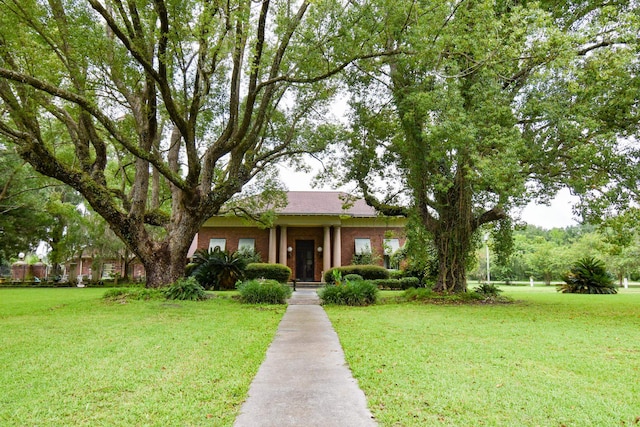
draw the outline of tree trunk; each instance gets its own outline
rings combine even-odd
[[[438,278],[433,290],[437,292],[454,293],[467,292],[466,272],[467,260],[470,248],[472,232],[468,225],[469,221],[454,212],[449,212],[443,217],[439,223],[440,230],[436,231],[434,238],[438,256],[439,266]]]
[[[146,287],[151,288],[157,288],[169,285],[173,283],[183,276],[186,264],[186,253],[191,242],[186,245],[186,250],[176,248],[175,252],[164,243],[161,249],[140,251],[138,256],[145,269],[146,277]],[[184,253],[184,256],[177,256],[177,253]]]
[[[182,277],[184,273],[185,261],[179,262],[175,262],[169,250],[157,251],[150,256],[140,256],[141,261],[145,269],[146,275],[146,287],[151,288],[158,288],[172,283]]]
[[[156,288],[169,285],[173,283],[184,276],[188,252],[193,239],[202,223],[194,212],[184,212],[174,213],[174,218],[182,220],[177,224],[174,223],[169,234],[160,242],[147,245],[141,248],[136,252],[145,269],[146,275],[146,286],[149,288]]]

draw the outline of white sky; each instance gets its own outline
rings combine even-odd
[[[521,220],[529,224],[545,228],[545,229],[560,228],[578,224],[572,212],[572,205],[577,199],[570,194],[569,190],[561,190],[557,196],[552,200],[549,206],[531,203],[523,209],[520,216]],[[300,172],[296,172],[284,166],[280,166],[282,180],[290,191],[294,191],[323,190],[330,191],[335,189],[329,187],[315,188],[311,188],[311,182],[314,172],[306,173]]]
[[[521,214],[521,219],[528,224],[539,226],[547,229],[556,228],[563,228],[569,226],[578,224],[572,211],[572,205],[577,202],[577,198],[571,195],[568,189],[563,189],[558,194],[551,202],[549,206],[531,203],[524,208]]]

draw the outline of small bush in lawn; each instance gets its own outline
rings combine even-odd
[[[600,260],[591,257],[586,257],[576,262],[571,268],[562,278],[566,283],[558,286],[557,291],[564,293],[599,294],[617,294],[617,287],[612,276],[607,271],[604,263]]]
[[[430,299],[434,297],[435,293],[431,289],[427,288],[411,288],[406,290],[403,294],[404,299],[408,301],[421,301]]]
[[[159,289],[136,287],[128,287],[126,288],[112,288],[106,291],[103,296],[104,300],[123,302],[130,300],[148,300],[163,299],[164,297],[163,291]]]
[[[192,277],[180,279],[164,290],[165,298],[171,300],[178,300],[199,301],[207,298],[204,288],[203,288],[193,276]]]
[[[484,283],[479,286],[475,288],[474,289],[475,292],[484,296],[490,296],[494,297],[500,295],[498,294],[502,292],[502,290],[498,288],[495,284],[489,283]]]
[[[363,277],[357,274],[346,274],[343,278],[344,280],[349,281],[359,281],[363,280]]]
[[[275,280],[269,280],[255,279],[253,280],[245,281],[237,286],[242,302],[253,304],[285,304],[287,299],[292,295],[292,289],[288,286]]]
[[[291,269],[283,264],[260,263],[249,263],[244,271],[247,280],[256,279],[268,279],[275,280],[281,283],[286,283],[289,279],[291,275]]]
[[[323,304],[331,304],[357,306],[364,306],[376,303],[379,291],[377,286],[369,281],[362,280],[360,281],[346,282],[339,286],[333,285],[326,285],[317,292]]]
[[[455,293],[451,294],[435,292],[430,288],[412,288],[406,290],[402,296],[406,301],[415,301],[436,304],[477,304],[481,303],[486,304],[488,303],[509,304],[513,302],[512,298],[498,295],[488,295],[479,293],[475,291]]]

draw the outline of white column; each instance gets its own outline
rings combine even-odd
[[[341,226],[334,226],[333,250],[333,267],[340,267],[341,265]]]
[[[323,251],[323,274],[331,268],[331,248],[330,229],[329,225],[324,227]]]
[[[268,258],[268,262],[273,264],[277,262],[276,253],[277,242],[276,241],[276,228],[272,226],[269,230],[269,241]]]
[[[279,258],[278,262],[283,265],[287,265],[287,226],[280,226],[280,239]]]

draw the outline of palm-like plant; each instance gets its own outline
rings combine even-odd
[[[617,287],[614,282],[613,278],[606,270],[605,264],[600,260],[590,257],[586,257],[577,261],[571,268],[562,278],[566,283],[559,286],[557,290],[564,293],[602,294],[613,294],[617,293]]]
[[[237,281],[242,279],[244,275],[244,270],[247,264],[247,260],[236,252],[229,252],[223,251],[218,247],[212,250],[200,250],[195,252],[193,259],[194,268],[190,274],[206,289],[223,290],[234,289]]]

